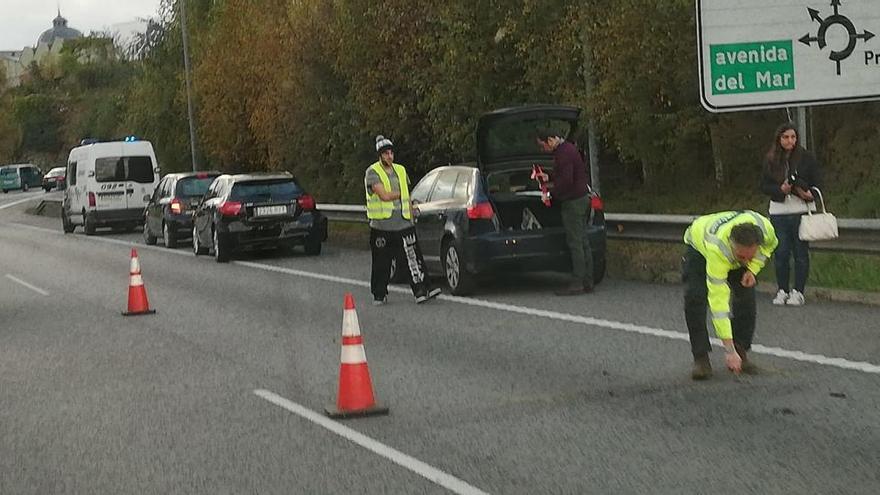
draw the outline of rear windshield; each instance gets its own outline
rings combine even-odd
[[[493,160],[524,155],[537,155],[543,153],[537,143],[535,134],[537,129],[546,128],[557,131],[561,137],[568,137],[571,131],[572,123],[561,119],[537,119],[533,120],[516,120],[494,124],[487,132],[485,144],[485,149],[482,153],[485,159]]]
[[[154,168],[150,156],[129,156],[127,157],[110,157],[98,158],[95,163],[96,177],[96,182],[108,182],[131,181],[142,183],[152,183],[154,180]]]
[[[205,194],[216,176],[210,176],[202,178],[196,177],[184,178],[179,180],[176,186],[175,196],[182,197],[200,197]]]
[[[230,195],[230,200],[248,203],[253,202],[287,202],[295,199],[301,195],[303,191],[293,180],[285,180],[283,181],[238,182],[233,185]]]

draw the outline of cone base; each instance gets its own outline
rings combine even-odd
[[[346,419],[360,417],[379,415],[385,415],[389,414],[389,408],[377,403],[374,406],[364,409],[342,410],[338,408],[336,404],[325,407],[325,411],[328,416],[335,419]]]
[[[120,313],[124,316],[135,316],[142,315],[155,314],[157,310],[150,309],[138,312],[128,312],[128,311]]]

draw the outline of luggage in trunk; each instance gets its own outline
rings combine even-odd
[[[496,212],[503,231],[517,231],[536,230],[562,227],[561,216],[558,205],[552,202],[550,207],[545,206],[541,200],[539,192],[523,192],[519,193],[496,193],[491,196],[495,206]]]

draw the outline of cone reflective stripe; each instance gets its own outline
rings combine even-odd
[[[375,399],[358,320],[353,298],[350,293],[346,293],[343,316],[341,358],[338,393],[336,404],[325,409],[326,413],[331,417],[342,418],[382,414],[388,414],[388,408],[378,405]]]
[[[128,311],[121,313],[125,316],[129,316],[148,314],[152,314],[156,311],[150,309],[142,276],[137,251],[133,248],[131,251],[129,291],[128,298]]]

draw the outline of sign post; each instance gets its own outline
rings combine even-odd
[[[880,2],[876,0],[791,0],[771,2],[764,0],[696,0],[701,98],[702,105],[711,112],[722,112],[817,105],[861,101],[880,100],[880,36]]]

